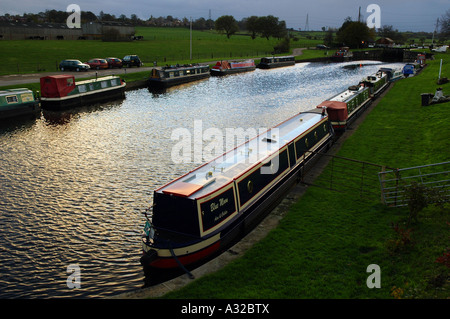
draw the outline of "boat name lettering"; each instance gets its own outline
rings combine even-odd
[[[222,212],[214,218],[214,222],[216,222],[221,219],[225,216],[228,215],[228,211],[226,210]]]
[[[228,203],[228,198],[220,198],[218,203],[216,202],[212,202],[210,206],[211,210],[211,212],[212,212],[217,209],[221,206],[226,205],[224,204]]]

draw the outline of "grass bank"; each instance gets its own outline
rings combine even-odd
[[[60,61],[64,59],[78,59],[84,62],[96,57],[104,58],[112,56],[122,58],[126,55],[133,54],[139,55],[146,65],[152,65],[156,60],[159,65],[207,61],[212,61],[217,59],[246,58],[261,57],[270,54],[279,40],[275,38],[266,39],[259,37],[253,40],[247,35],[235,35],[228,39],[225,35],[212,31],[192,31],[192,61],[190,47],[190,30],[185,28],[170,28],[136,27],[136,35],[141,35],[145,38],[139,41],[125,42],[105,42],[98,40],[47,40],[43,41],[33,40],[0,40],[0,56],[2,63],[0,70],[0,75],[44,72],[53,72],[57,70]],[[299,36],[298,41],[292,41],[292,47],[313,47],[322,41]]]
[[[356,193],[341,193],[317,187],[309,187],[301,199],[291,207],[281,223],[243,256],[216,273],[201,278],[177,291],[167,294],[164,298],[359,298],[446,298],[450,297],[449,268],[436,260],[448,250],[450,224],[448,203],[444,210],[431,205],[420,213],[418,221],[407,230],[408,209],[387,207],[380,203],[379,195],[362,200]],[[450,75],[449,54],[437,56],[420,75],[397,82],[367,117],[354,134],[345,141],[337,155],[394,167],[408,167],[445,161],[449,160],[450,129],[448,123],[450,112],[449,103],[421,107],[421,93],[435,92],[440,58],[444,59],[443,77]],[[368,289],[366,282],[368,276],[367,267],[372,264],[379,265],[381,272],[381,288]],[[450,84],[444,84],[443,91],[450,94]],[[394,231],[392,224],[398,224],[403,231]],[[319,179],[324,178],[329,165]],[[375,182],[371,187],[380,188]]]

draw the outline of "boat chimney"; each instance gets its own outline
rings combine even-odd
[[[322,114],[320,115],[325,116],[326,114],[326,106],[322,106]]]

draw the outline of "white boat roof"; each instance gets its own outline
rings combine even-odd
[[[15,94],[28,93],[32,91],[27,88],[18,88],[16,89],[12,89],[0,90],[0,95],[8,95]]]
[[[185,175],[175,180],[156,190],[163,192],[193,199],[200,198],[213,192],[228,184],[256,165],[262,162],[290,142],[313,126],[318,123],[324,118],[321,114],[321,110],[318,109],[310,112],[300,113],[271,129],[240,145],[233,150],[227,152],[221,156],[199,167]]]
[[[360,91],[364,90],[365,88],[361,86],[357,89],[359,90],[351,90],[349,89],[336,95],[329,99],[329,101],[335,101],[344,102],[348,100],[354,96],[360,93]]]
[[[77,81],[76,84],[76,85],[92,83],[102,81],[114,79],[116,79],[120,77],[118,76],[111,75],[111,76],[100,77],[96,79],[90,79],[81,81]]]

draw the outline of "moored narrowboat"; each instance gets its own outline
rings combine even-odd
[[[20,88],[14,89],[0,90],[0,120],[7,119],[15,117],[36,116],[40,113],[40,104],[38,99],[37,99],[32,91],[26,88]]]
[[[155,68],[151,70],[151,74],[149,80],[148,78],[149,87],[158,89],[163,88],[167,88],[173,86],[182,84],[207,78],[210,76],[210,70],[209,65],[201,65],[195,64],[197,65],[169,66],[159,68]]]
[[[404,78],[403,71],[402,73],[402,68],[380,68],[380,71],[386,73],[388,78],[389,83],[390,82],[394,82],[400,79]]]
[[[369,87],[360,86],[351,86],[346,90],[334,96],[318,105],[317,108],[321,109],[325,106],[334,130],[337,132],[345,131],[348,125],[361,114],[370,103],[371,99]]]
[[[348,61],[353,58],[353,53],[351,52],[349,47],[342,47],[334,53],[332,57],[331,57],[333,61],[340,62]]]
[[[388,80],[388,76],[385,72],[379,71],[376,74],[368,76],[361,81],[359,85],[370,88],[369,89],[369,94],[372,99],[374,99],[386,89],[390,84]]]
[[[254,60],[247,60],[245,61],[218,61],[214,67],[213,68],[212,67],[210,72],[212,76],[223,76],[225,75],[239,73],[243,72],[254,71],[256,68],[256,64],[255,66]]]
[[[41,94],[41,103],[43,109],[56,110],[61,110],[69,108],[117,99],[124,98],[125,94],[124,92],[126,83],[117,76],[109,76],[88,80],[76,82],[74,76],[70,75],[54,75],[40,78]]]
[[[268,69],[282,67],[290,66],[295,65],[295,57],[293,56],[283,56],[279,57],[262,57],[260,63],[256,66],[259,68],[264,69]]]
[[[302,169],[311,164],[314,157],[313,151],[319,151],[332,144],[334,133],[325,110],[314,109],[294,116],[275,127],[247,141],[243,144],[154,191],[153,205],[146,215],[147,219],[142,238],[143,253],[141,260],[145,272],[151,269],[167,269],[196,264],[222,251],[238,240],[262,220],[294,184],[298,182]]]

